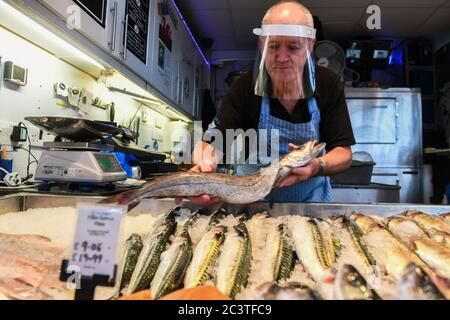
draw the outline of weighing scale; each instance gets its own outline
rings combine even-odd
[[[110,189],[112,183],[127,180],[127,173],[122,167],[128,164],[120,163],[114,152],[118,152],[135,157],[145,163],[163,163],[167,155],[150,152],[136,146],[133,141],[135,137],[128,129],[119,127],[111,123],[81,119],[57,117],[26,117],[25,119],[40,128],[56,136],[55,142],[45,142],[43,146],[45,150],[39,160],[35,176],[35,180],[46,182],[68,184],[66,183],[89,185],[109,185]]]
[[[61,151],[45,150],[39,161],[35,176],[36,180],[41,181],[92,183],[109,183],[119,181],[127,180],[127,173],[124,171],[116,157],[113,153],[105,153],[89,151]]]

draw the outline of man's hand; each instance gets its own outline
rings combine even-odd
[[[315,176],[319,173],[320,164],[318,159],[313,159],[310,163],[303,167],[294,168],[290,174],[285,178],[281,180],[276,184],[276,188],[281,188],[290,186],[306,181]],[[298,146],[292,145],[294,144],[289,144],[289,148],[293,150],[298,149]]]
[[[217,165],[210,161],[201,161],[198,165],[194,166],[190,171],[192,172],[205,173],[212,173],[216,172],[217,168]],[[195,197],[190,197],[189,200],[196,205],[201,206],[211,206],[221,201],[217,198],[210,197],[209,195],[201,195],[203,196]],[[179,205],[182,201],[182,197],[178,197],[174,199],[177,205]]]

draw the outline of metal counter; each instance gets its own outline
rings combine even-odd
[[[356,212],[381,216],[389,216],[401,213],[408,210],[417,210],[432,214],[440,214],[450,212],[450,205],[441,205],[437,206],[433,205],[409,204],[315,204],[297,203],[278,203],[271,206],[267,203],[257,203],[244,206],[227,205],[223,206],[235,215],[245,211],[252,213],[267,211],[274,217],[286,215],[304,215],[320,217],[327,217],[339,215],[349,215]],[[94,203],[102,199],[101,197],[88,197],[43,195],[20,193],[19,194],[0,197],[0,214],[4,214],[10,212],[16,212],[25,211],[29,209],[44,208],[67,207],[72,207],[76,206],[77,202],[90,202]],[[155,200],[147,199],[142,201],[140,205],[133,209],[129,214],[133,215],[146,214],[160,214],[167,211],[176,206],[172,199]],[[194,210],[199,208],[186,201],[181,205]],[[212,212],[216,207],[207,209]]]

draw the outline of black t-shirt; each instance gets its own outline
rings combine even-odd
[[[331,71],[325,68],[317,66],[316,69],[316,80],[317,86],[315,94],[321,115],[320,132],[322,142],[327,142],[327,150],[330,151],[337,147],[349,147],[356,143],[354,137],[346,102],[343,85],[336,75]],[[245,74],[235,81],[224,97],[220,108],[214,121],[215,127],[221,131],[224,137],[227,129],[242,129],[245,131],[249,129],[257,129],[260,120],[262,98],[254,94],[254,85],[253,76],[250,72]],[[270,110],[272,116],[294,123],[305,123],[311,121],[311,117],[306,99],[299,100],[291,115],[290,115],[280,102],[276,99],[271,99]]]

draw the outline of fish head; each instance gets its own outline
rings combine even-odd
[[[214,234],[215,236],[219,238],[225,234],[227,232],[228,228],[225,226],[220,225],[220,226],[213,227],[211,230]]]
[[[280,286],[276,283],[270,282],[266,282],[254,289],[254,293],[256,298],[262,300],[276,300],[277,295],[280,291],[281,290]]]
[[[351,300],[366,300],[379,299],[376,293],[370,289],[366,281],[356,268],[348,264],[344,264],[346,265],[341,266],[336,278],[335,294],[338,299]]]
[[[322,143],[318,144],[317,140],[313,140],[307,142],[301,146],[295,149],[282,158],[280,162],[281,167],[293,168],[300,167],[307,165],[310,161],[317,157],[326,147],[326,143]]]
[[[234,229],[236,233],[239,237],[248,238],[248,231],[246,226],[244,222],[240,222],[238,225],[234,226]]]
[[[400,280],[398,284],[398,295],[401,300],[405,299],[409,300],[414,299],[444,299],[443,295],[437,287],[434,282],[424,270],[420,267],[414,263],[410,263],[405,269]]]
[[[407,211],[405,214],[405,216],[412,218],[416,218],[415,217],[424,215],[425,214],[419,211]]]
[[[133,244],[138,244],[142,243],[142,240],[140,235],[135,233],[136,234],[132,234],[129,238],[128,241],[132,243]]]
[[[165,220],[164,223],[159,226],[158,229],[155,230],[155,233],[159,233],[167,229],[171,230],[175,230],[177,226],[177,222],[176,222],[175,218],[169,218]]]
[[[340,226],[338,225],[343,225],[344,223],[344,222],[348,221],[349,218],[345,216],[336,216],[331,219],[333,225]]]
[[[377,226],[379,226],[379,223],[372,218],[363,214],[355,212],[350,217],[350,219],[354,221],[362,232],[364,234],[366,234],[372,230]]]
[[[173,246],[189,245],[190,247],[192,244],[191,238],[189,233],[188,230],[184,229],[174,238],[174,239],[172,243]]]
[[[286,225],[282,223],[278,225],[277,228],[279,232],[286,232],[287,230]]]

